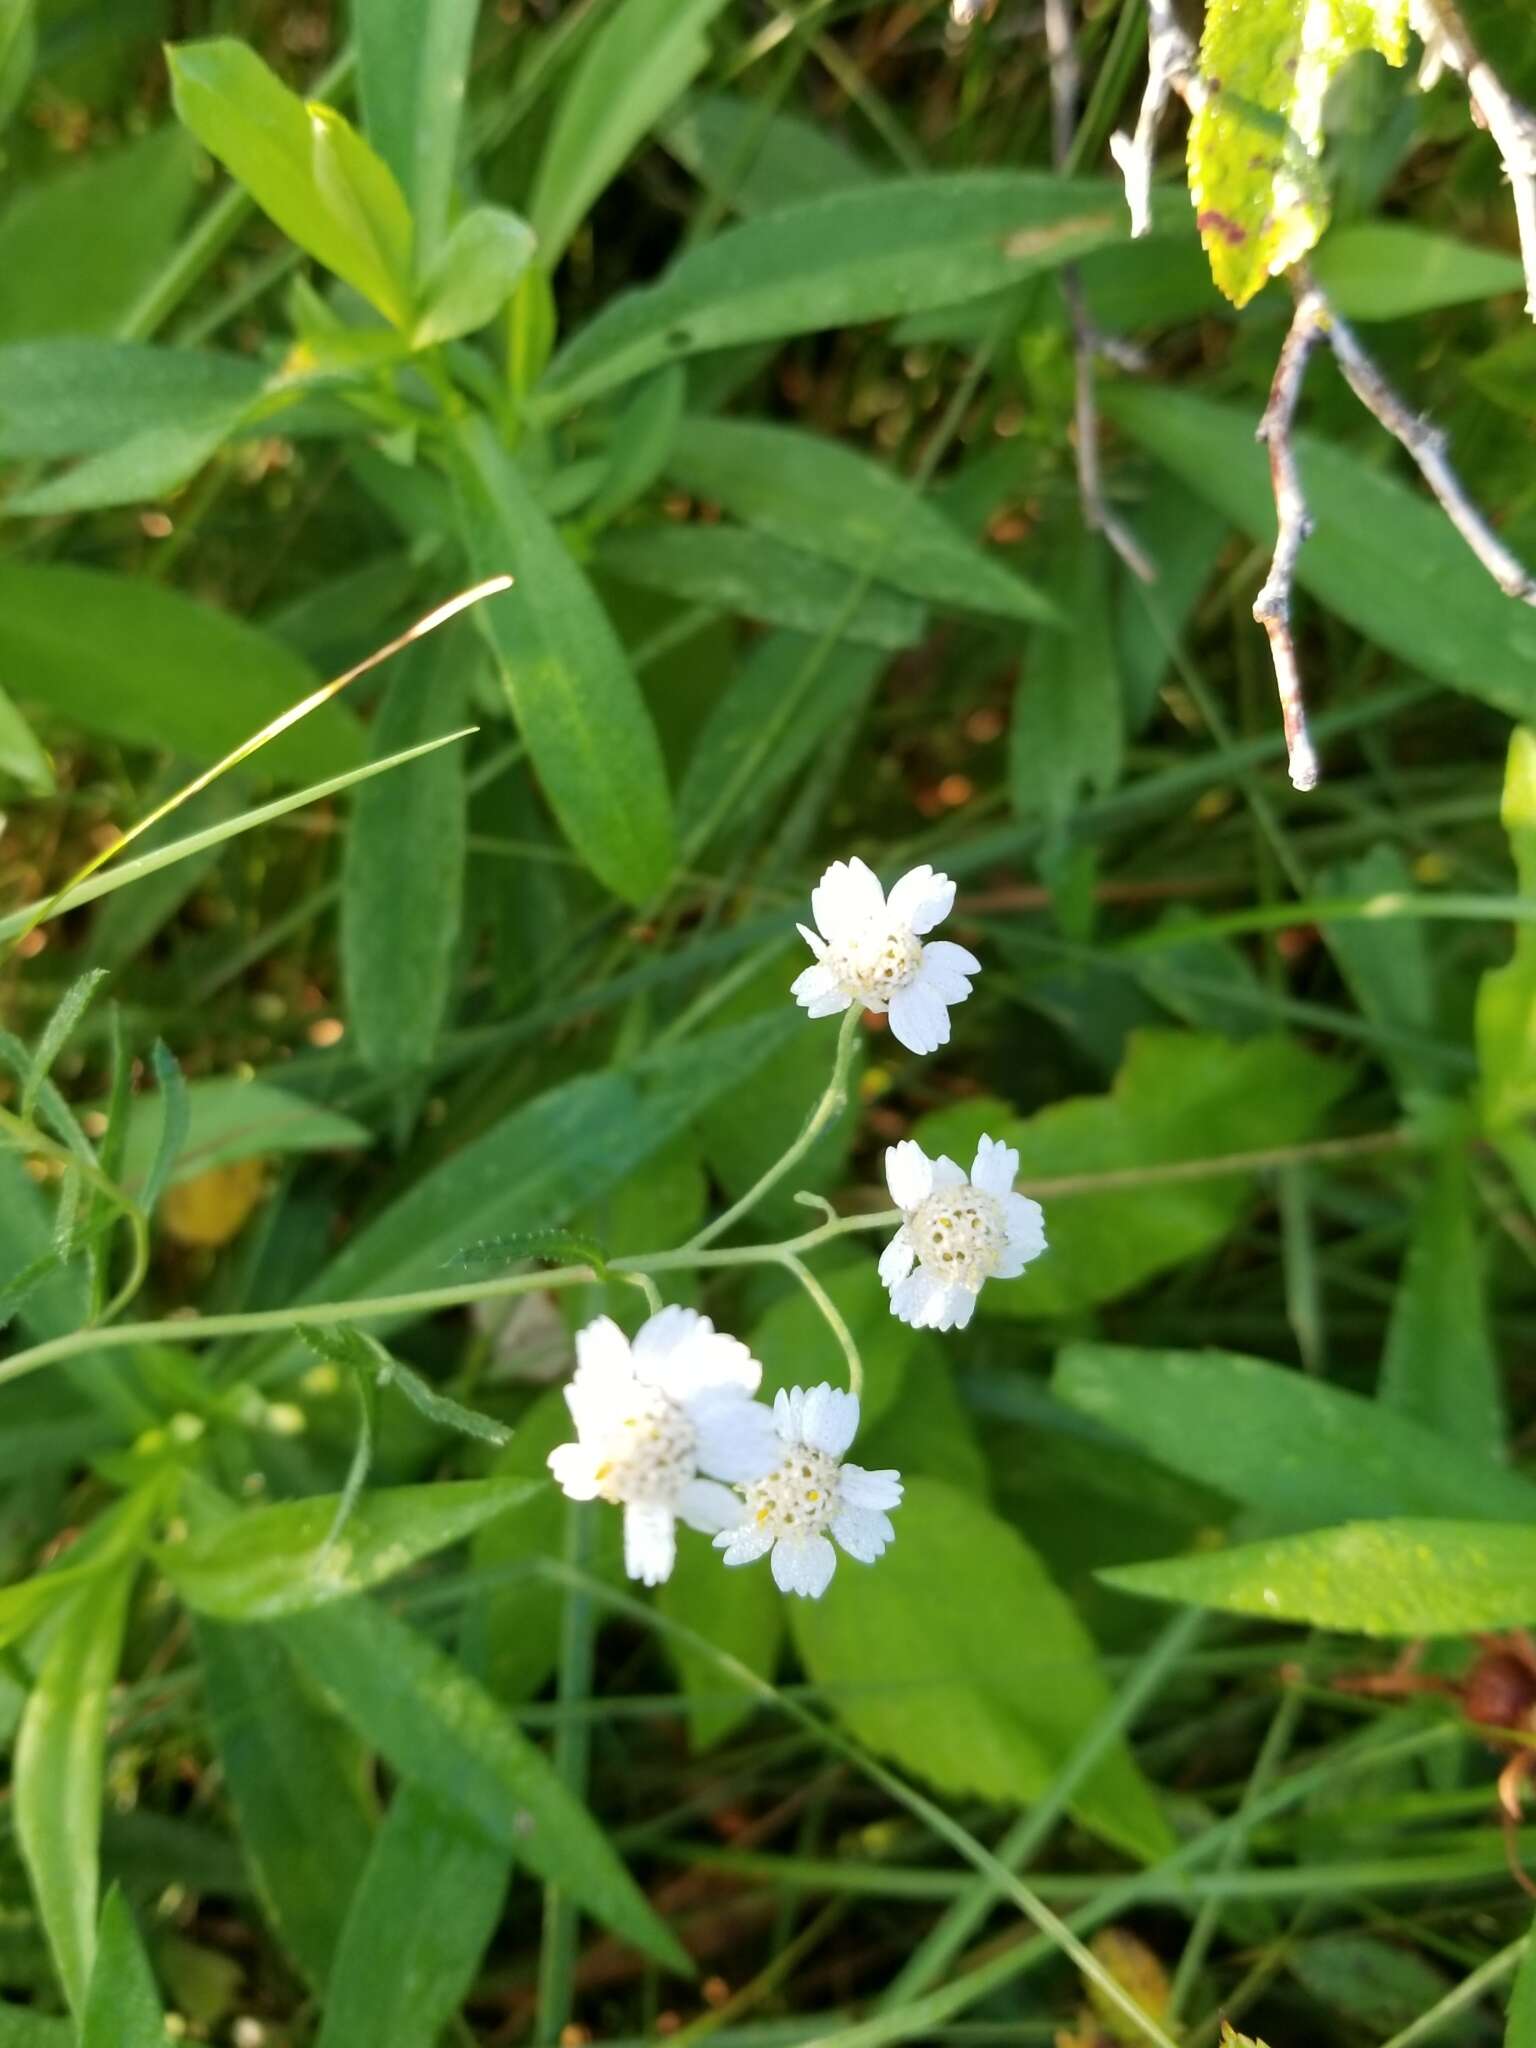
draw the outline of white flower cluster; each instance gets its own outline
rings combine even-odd
[[[576,1336],[577,1368],[565,1394],[578,1437],[550,1453],[549,1468],[570,1499],[607,1501],[623,1507],[626,1570],[649,1586],[666,1580],[674,1567],[677,1520],[712,1537],[729,1567],[768,1557],[775,1582],[783,1592],[819,1598],[834,1576],[837,1546],[860,1563],[874,1563],[895,1536],[888,1512],[901,1503],[902,1484],[896,1471],[869,1471],[845,1460],[860,1423],[859,1397],[826,1384],[778,1391],[772,1410],[756,1398],[763,1370],[744,1345],[693,1310],[673,1306],[653,1314],[631,1341],[607,1316],[590,1323]],[[811,897],[817,930],[799,926],[817,959],[793,984],[793,994],[813,1018],[847,1011],[854,1003],[889,1016],[892,1034],[911,1051],[926,1053],[949,1041],[949,1007],[965,999],[980,962],[957,944],[922,940],[953,908],[955,883],[925,865],[903,875],[887,897],[872,871],[857,859],[829,866]],[[1039,1204],[1014,1191],[1018,1152],[984,1134],[968,1175],[947,1155],[931,1159],[910,1139],[887,1149],[885,1175],[902,1223],[878,1262],[894,1315],[916,1328],[965,1328],[986,1280],[1014,1278],[1047,1247]]]

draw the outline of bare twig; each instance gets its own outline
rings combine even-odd
[[[1365,350],[1350,326],[1316,288],[1308,285],[1308,293],[1320,301],[1328,342],[1344,375],[1361,404],[1406,448],[1442,509],[1504,594],[1536,606],[1536,578],[1500,539],[1468,497],[1448,457],[1448,437],[1443,430],[1412,409],[1389,382]]]
[[[1109,506],[1104,495],[1099,453],[1099,420],[1096,394],[1095,355],[1102,353],[1120,361],[1108,339],[1099,335],[1089,316],[1075,265],[1061,271],[1061,286],[1073,331],[1075,382],[1075,457],[1080,504],[1086,526],[1102,534],[1126,566],[1143,582],[1156,582],[1157,570],[1128,527]],[[1077,116],[1081,77],[1070,0],[1045,0],[1045,25],[1050,67],[1053,155],[1058,170],[1069,160]]]
[[[1325,336],[1325,303],[1321,293],[1310,287],[1299,294],[1292,323],[1279,356],[1257,437],[1267,446],[1278,525],[1276,544],[1269,573],[1253,605],[1253,615],[1268,636],[1279,695],[1292,785],[1303,792],[1316,786],[1319,770],[1307,723],[1291,618],[1292,591],[1297,561],[1311,525],[1291,437],[1306,366],[1314,348]]]
[[[1410,19],[1424,42],[1430,65],[1446,65],[1463,77],[1474,114],[1498,147],[1512,193],[1527,290],[1527,310],[1536,320],[1536,114],[1513,97],[1481,56],[1454,0],[1414,0]]]
[[[1205,88],[1198,71],[1196,47],[1179,22],[1171,0],[1148,0],[1149,30],[1149,61],[1148,78],[1133,135],[1117,132],[1110,139],[1110,151],[1122,174],[1131,215],[1133,238],[1151,233],[1151,196],[1157,128],[1170,96],[1178,95],[1193,113],[1205,102]]]

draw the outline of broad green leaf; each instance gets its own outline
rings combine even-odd
[[[244,621],[156,584],[71,565],[10,562],[0,563],[0,685],[93,733],[150,748],[172,748],[204,763],[231,750],[315,689],[316,677],[287,647]],[[252,757],[240,772],[289,780],[340,773],[354,766],[360,754],[360,729],[351,712],[332,700]]]
[[[625,901],[641,904],[666,883],[674,857],[671,812],[659,744],[627,656],[590,583],[538,506],[522,473],[483,419],[465,424],[459,443],[457,491],[461,528],[477,575],[512,571],[516,587],[481,606],[476,616],[497,660],[519,726],[546,795],[570,841],[600,881]]]
[[[1124,751],[1124,722],[1108,576],[1107,549],[1099,536],[1074,523],[1071,540],[1060,549],[1050,587],[1056,614],[1068,622],[1065,632],[1035,632],[1018,674],[1010,736],[1010,787],[1015,814],[1061,827],[1080,802],[1084,788],[1103,796],[1118,780]]]
[[[81,2022],[79,2048],[165,2048],[167,2037],[164,2009],[130,1908],[120,1889],[114,1885],[103,1906],[97,1948]]]
[[[449,1010],[463,901],[466,823],[463,749],[442,747],[396,774],[359,789],[342,861],[340,934],[343,985],[349,1021],[363,1064],[384,1077],[420,1072],[430,1061]],[[371,728],[371,744],[378,757],[409,747],[462,721],[471,644],[458,628],[451,627],[405,653],[392,668]]]
[[[73,2011],[83,2011],[95,1953],[100,1860],[99,1837],[109,1696],[118,1673],[131,1589],[139,1561],[129,1556],[81,1585],[53,1629],[22,1716],[16,1742],[13,1797],[17,1838],[58,1975]]]
[[[695,417],[686,420],[667,466],[673,480],[694,496],[716,504],[749,527],[820,558],[870,576],[943,609],[1034,621],[1058,616],[1050,600],[961,533],[944,514],[886,467],[829,438],[772,423]]]
[[[1366,919],[1325,923],[1321,932],[1364,1016],[1371,1021],[1390,1026],[1406,1026],[1432,1036],[1435,1024],[1435,995],[1425,927],[1417,922],[1390,929]],[[1366,898],[1414,891],[1412,871],[1397,848],[1383,842],[1352,861],[1335,863],[1318,871],[1314,885],[1320,895]],[[1417,1088],[1433,1088],[1442,1077],[1440,1068],[1412,1050],[1384,1044],[1381,1056],[1397,1076],[1400,1097]]]
[[[0,457],[49,459],[107,452],[136,435],[232,421],[255,399],[265,382],[261,366],[247,357],[75,336],[0,347]]]
[[[1363,322],[1404,318],[1450,305],[1474,302],[1523,289],[1523,269],[1517,256],[1481,247],[1400,221],[1373,221],[1349,224],[1331,231],[1318,246],[1311,266],[1314,275],[1344,317]]]
[[[893,651],[918,644],[924,630],[924,612],[913,599],[879,587],[860,590],[857,576],[804,551],[733,525],[667,523],[612,532],[599,544],[597,566],[618,579],[702,605],[808,635],[835,633],[847,641]]]
[[[539,392],[544,411],[564,411],[670,360],[740,344],[866,322],[974,298],[1019,279],[1057,267],[1124,237],[1123,194],[1109,182],[1063,179],[1041,173],[986,171],[883,180],[760,215],[684,253],[656,285],[630,291],[607,307],[558,354]]]
[[[424,269],[433,262],[448,222],[458,139],[479,0],[376,0],[359,0],[351,11],[358,48],[358,81],[366,136],[393,174],[415,219],[418,261]]]
[[[504,307],[533,258],[537,242],[523,218],[502,208],[482,205],[467,213],[456,225],[422,282],[419,309],[412,332],[412,344],[419,349],[475,331],[487,324]]]
[[[373,1837],[365,1755],[346,1726],[307,1692],[272,1630],[198,1619],[194,1631],[214,1745],[234,1810],[241,1847],[267,1918],[287,1952],[315,1990],[325,1990],[353,1898],[370,1855]]]
[[[831,736],[859,719],[883,667],[879,650],[842,643],[828,647],[807,635],[781,631],[764,635],[724,681],[693,741],[677,797],[679,837],[686,853],[697,854],[719,837],[734,837],[782,799]]]
[[[219,1620],[250,1622],[307,1611],[364,1591],[470,1534],[526,1497],[527,1486],[486,1479],[375,1490],[359,1501],[336,1540],[327,1540],[337,1520],[338,1496],[326,1495],[247,1511],[218,1529],[161,1549],[160,1565],[189,1607]]]
[[[784,1605],[768,1571],[726,1570],[709,1540],[690,1531],[680,1531],[675,1568],[656,1596],[662,1617],[693,1631],[767,1681],[772,1679],[782,1651],[785,1633]],[[734,1683],[715,1661],[689,1643],[667,1636],[664,1640],[687,1702],[690,1746],[697,1752],[713,1746],[751,1717],[762,1703],[754,1694]]]
[[[720,1091],[747,1086],[761,1064],[804,1020],[793,1014],[764,1019],[690,1040],[651,1056],[561,1084],[510,1114],[426,1174],[342,1248],[304,1298],[321,1302],[445,1283],[444,1267],[466,1245],[507,1232],[559,1224],[604,1195],[689,1126]]]
[[[1536,1525],[1406,1519],[1355,1523],[1197,1556],[1118,1568],[1100,1575],[1123,1592],[1373,1636],[1415,1638],[1522,1627],[1536,1619]]]
[[[1219,1351],[1178,1352],[1080,1342],[1061,1353],[1053,1385],[1058,1398],[1130,1439],[1161,1463],[1292,1526],[1421,1513],[1501,1522],[1536,1513],[1536,1488],[1430,1418],[1401,1413],[1311,1377],[1259,1360]]]
[[[331,1976],[317,2048],[436,2048],[472,1985],[483,1953],[501,1915],[508,1872],[508,1853],[444,1812],[431,1797],[406,1781],[396,1792],[354,1895]]]
[[[826,126],[751,97],[722,92],[697,95],[662,124],[660,138],[674,157],[714,195],[742,215],[756,215],[795,202],[815,200],[834,190],[872,181],[876,173]]]
[[[130,143],[93,153],[83,162],[22,188],[0,216],[0,278],[25,281],[25,288],[0,292],[0,343],[58,335],[109,334],[122,321],[176,247],[185,216],[198,193],[200,154],[193,140],[172,124]],[[68,263],[58,260],[61,249],[71,252]]]
[[[1536,1108],[1536,930],[1523,924],[1515,926],[1513,953],[1507,965],[1483,974],[1476,994],[1475,1031],[1480,1073],[1480,1101],[1483,1126],[1491,1135],[1514,1134]],[[1510,845],[1521,895],[1536,894],[1536,732],[1522,725],[1511,734],[1501,805],[1501,820]]]
[[[0,0],[0,129],[4,128],[21,102],[29,86],[36,57],[36,23],[35,0]]]
[[[168,51],[174,103],[180,120],[237,180],[284,233],[372,303],[398,326],[409,322],[411,282],[411,222],[407,206],[389,169],[334,110],[308,104],[287,89],[248,45],[229,37],[175,45]]]
[[[17,783],[28,795],[42,797],[52,795],[56,786],[51,762],[46,752],[7,694],[0,688],[0,775]]]
[[[1378,1400],[1432,1432],[1443,1456],[1462,1446],[1495,1461],[1503,1457],[1506,1431],[1501,1376],[1490,1328],[1465,1144],[1458,1138],[1433,1159],[1393,1301],[1378,1387]],[[1443,1512],[1472,1512],[1445,1505]]]
[[[276,1154],[362,1149],[372,1143],[372,1133],[363,1125],[300,1095],[262,1081],[214,1077],[186,1082],[187,1129],[169,1172],[169,1184],[245,1159]],[[148,1093],[134,1097],[129,1113],[123,1164],[123,1181],[133,1191],[145,1187],[160,1142],[165,1108],[159,1094]]]
[[[1536,614],[1503,596],[1435,505],[1352,453],[1300,432],[1294,437],[1314,529],[1299,557],[1296,580],[1311,594],[1410,668],[1492,704],[1517,718],[1530,716],[1536,703]],[[1251,537],[1268,548],[1276,530],[1267,457],[1254,439],[1254,415],[1180,392],[1121,384],[1103,389],[1100,405],[1111,417]],[[1415,576],[1403,577],[1403,562],[1415,563]]]
[[[979,1098],[922,1119],[914,1133],[930,1154],[945,1151],[968,1168],[983,1132],[1020,1149],[1021,1181],[1136,1169],[1293,1144],[1312,1136],[1348,1080],[1345,1072],[1287,1039],[1266,1036],[1239,1043],[1192,1033],[1143,1030],[1130,1035],[1128,1055],[1110,1094],[1061,1101],[1024,1120],[993,1099]],[[1064,1313],[1123,1294],[1153,1274],[1195,1258],[1223,1239],[1253,1200],[1252,1176],[1224,1176],[1045,1200],[1048,1251],[1015,1282],[990,1282],[980,1298],[981,1312],[1027,1317]]]
[[[791,1602],[791,1628],[803,1663],[829,1705],[859,1740],[944,1793],[1025,1806],[1037,1797],[1108,1699],[1093,1646],[1071,1606],[1018,1533],[964,1494],[936,1479],[913,1478],[892,1517],[896,1540],[872,1568],[841,1556],[832,1583],[821,1600]],[[1088,1776],[1072,1806],[1082,1824],[1139,1857],[1166,1854],[1171,1837],[1151,1792],[1122,1743]]]
[[[1212,0],[1206,11],[1199,58],[1207,93],[1191,117],[1188,150],[1190,192],[1200,233],[1218,286],[1240,307],[1268,280],[1307,255],[1327,224],[1327,194],[1316,163],[1322,147],[1324,98],[1331,78],[1351,55],[1372,48],[1399,65],[1406,57],[1407,0]]]
[[[328,1692],[365,1740],[424,1795],[545,1880],[556,1883],[609,1930],[672,1969],[689,1972],[686,1955],[629,1875],[596,1822],[488,1693],[424,1636],[370,1601],[341,1602],[324,1613],[292,1617],[279,1624],[282,1639],[308,1674]]]
[[[707,28],[726,0],[624,0],[589,39],[566,85],[545,143],[528,208],[546,270],[552,270],[594,202],[630,155],[703,67],[708,57]]]

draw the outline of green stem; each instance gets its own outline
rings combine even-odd
[[[1516,1968],[1527,1948],[1530,1936],[1522,1934],[1492,1956],[1428,2010],[1384,2044],[1382,2048],[1411,2048],[1457,2016]]]
[[[764,1196],[793,1169],[846,1104],[848,1079],[862,1007],[855,1003],[844,1014],[839,1031],[831,1080],[797,1139],[739,1200],[693,1237],[684,1249],[692,1251],[708,1246],[760,1203]]]
[[[789,1252],[783,1252],[781,1261],[800,1283],[824,1317],[844,1354],[848,1372],[849,1390],[857,1399],[862,1397],[863,1371],[860,1353],[848,1325],[824,1288],[800,1258]]]
[[[560,1653],[557,1703],[562,1712],[554,1733],[553,1762],[557,1775],[578,1802],[585,1802],[591,1734],[591,1720],[582,1712],[592,1693],[596,1628],[591,1596],[578,1581],[567,1586],[561,1618]],[[572,2016],[578,1925],[576,1905],[564,1887],[552,1882],[544,1887],[544,1912],[539,1963],[536,2043],[558,2044]],[[572,1502],[567,1504],[564,1557],[573,1574],[583,1574],[588,1564],[592,1532],[591,1504]]]

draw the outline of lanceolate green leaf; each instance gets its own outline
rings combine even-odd
[[[0,130],[4,127],[21,101],[29,85],[36,54],[35,0],[0,0]]]
[[[424,268],[431,262],[447,226],[457,145],[479,0],[360,0],[351,12],[358,46],[359,85],[366,136],[393,173],[415,218],[418,263]]]
[[[1051,602],[967,537],[907,483],[880,464],[831,439],[771,423],[696,417],[686,419],[666,467],[674,480],[693,495],[720,505],[734,518],[816,556],[873,577],[943,609],[990,613],[1014,619],[1037,620],[1056,616]]]
[[[613,1932],[669,1967],[686,1972],[690,1965],[670,1931],[655,1915],[594,1820],[492,1698],[459,1666],[420,1634],[371,1601],[341,1603],[323,1615],[293,1617],[280,1624],[282,1638],[305,1671],[330,1694],[362,1735],[396,1770],[445,1810],[542,1877],[560,1884],[576,1902]]]
[[[1515,927],[1513,954],[1507,964],[1482,975],[1476,1003],[1476,1038],[1481,1081],[1480,1097],[1483,1126],[1495,1135],[1512,1134],[1536,1106],[1536,932],[1523,925]],[[1501,802],[1501,821],[1509,841],[1521,895],[1536,895],[1536,732],[1523,725],[1511,735]]]
[[[1120,1568],[1101,1575],[1121,1591],[1380,1637],[1460,1636],[1472,1631],[1514,1628],[1536,1621],[1536,1525],[1426,1520],[1384,1520],[1343,1526],[1202,1555]]]
[[[1384,1349],[1378,1399],[1425,1426],[1444,1455],[1460,1445],[1493,1461],[1503,1457],[1506,1431],[1501,1376],[1488,1318],[1483,1269],[1465,1144],[1459,1137],[1429,1162],[1429,1172],[1398,1283]]]
[[[164,2011],[151,1969],[130,1908],[121,1891],[115,1886],[105,1901],[94,1964],[80,2030],[80,2048],[164,2048],[167,2037]]]
[[[238,1626],[200,1619],[194,1630],[214,1743],[231,1799],[242,1848],[268,1919],[287,1952],[316,1991],[327,1984],[355,1891],[371,1852],[373,1825],[365,1790],[367,1759],[348,1728],[306,1690],[282,1646],[266,1626]]]
[[[82,2011],[90,1982],[95,1948],[100,1859],[99,1836],[109,1694],[118,1672],[130,1593],[138,1560],[123,1558],[82,1585],[52,1630],[16,1736],[14,1804],[18,1840],[56,1968],[72,2009]]]
[[[945,1482],[913,1479],[895,1516],[897,1539],[874,1568],[843,1558],[822,1600],[793,1602],[790,1622],[802,1659],[828,1704],[861,1741],[945,1792],[1023,1805],[1035,1799],[1108,1698],[1093,1646],[1072,1608],[1016,1531]],[[1171,1838],[1154,1798],[1122,1744],[1088,1777],[1073,1805],[1079,1820],[1104,1837],[1149,1860],[1166,1850]]]
[[[167,1184],[250,1157],[316,1151],[362,1149],[373,1142],[368,1128],[301,1095],[262,1081],[213,1077],[185,1083],[186,1131],[168,1168]],[[144,1187],[161,1141],[165,1106],[159,1092],[136,1095],[130,1107],[122,1170],[125,1184],[136,1193]]]
[[[74,336],[0,347],[0,457],[50,459],[111,450],[135,434],[233,419],[259,394],[265,378],[259,363],[229,354]]]
[[[463,900],[466,821],[463,749],[442,747],[392,776],[373,781],[358,791],[342,866],[341,938],[343,975],[348,1014],[362,1060],[376,1073],[396,1076],[422,1070],[431,1057],[448,1010]],[[402,655],[390,673],[372,728],[374,750],[383,757],[458,725],[464,706],[469,645],[459,627],[451,627]]]
[[[484,206],[473,209],[458,222],[422,282],[419,312],[412,331],[412,342],[418,349],[472,332],[487,324],[504,307],[533,257],[537,243],[530,228],[519,216],[503,208]]]
[[[1108,550],[1101,537],[1072,521],[1057,551],[1049,587],[1069,625],[1065,632],[1041,630],[1032,635],[1027,658],[1020,666],[1011,722],[1009,778],[1015,813],[1060,829],[1087,790],[1105,795],[1119,777],[1125,742],[1123,702],[1110,597]]]
[[[181,120],[291,239],[366,297],[397,324],[403,324],[409,312],[411,218],[392,173],[334,110],[312,107],[286,88],[247,44],[228,37],[175,45],[169,52],[173,97]]]
[[[497,659],[518,723],[549,801],[572,844],[602,882],[626,902],[643,903],[667,882],[674,856],[671,811],[659,744],[625,652],[588,580],[540,509],[522,473],[484,420],[467,423],[461,434],[457,493],[462,531],[477,574],[511,571],[516,587],[481,606],[476,616]]]
[[[46,752],[9,697],[0,688],[0,778],[9,778],[32,796],[51,796],[55,787],[52,765]]]
[[[458,2013],[501,1913],[510,1860],[505,1849],[487,1843],[482,1833],[449,1816],[427,1795],[407,1782],[397,1791],[352,1901],[331,1978],[316,2048],[436,2048],[449,2021]]]
[[[1347,1517],[1434,1514],[1498,1521],[1536,1514],[1536,1488],[1470,1443],[1456,1441],[1441,1417],[1394,1412],[1360,1396],[1273,1364],[1221,1351],[1163,1351],[1080,1342],[1061,1353],[1053,1387],[1060,1399],[1132,1440],[1160,1462],[1292,1526],[1313,1526]]]
[[[315,673],[284,644],[231,615],[150,582],[72,565],[11,562],[0,563],[0,677],[12,683],[25,702],[38,703],[89,732],[139,746],[175,749],[203,765],[231,750],[316,688]],[[245,763],[241,773],[289,780],[343,772],[358,763],[361,732],[351,712],[334,700],[319,709]]]
[[[1124,237],[1124,200],[1120,189],[1106,182],[1060,179],[1035,172],[971,172],[879,181],[758,216],[683,254],[657,285],[624,294],[586,327],[557,356],[540,391],[545,410],[563,411],[675,358],[743,343],[889,317],[974,298]]]
[[[1500,593],[1438,508],[1367,461],[1306,433],[1294,437],[1314,529],[1298,560],[1300,586],[1408,666],[1522,719],[1536,710],[1536,614]],[[1276,522],[1267,459],[1254,439],[1255,416],[1181,392],[1121,384],[1101,394],[1105,409],[1159,459],[1266,548],[1272,541]],[[1413,577],[1402,574],[1404,561],[1416,564]]]
[[[620,6],[590,39],[569,80],[545,144],[528,209],[547,269],[552,269],[592,204],[629,155],[703,67],[708,57],[707,28],[726,0],[621,0]]]
[[[160,1563],[183,1599],[199,1613],[230,1621],[253,1621],[306,1611],[361,1592],[471,1533],[526,1498],[529,1485],[490,1479],[382,1489],[363,1496],[335,1541],[327,1541],[337,1517],[338,1497],[329,1495],[249,1511],[221,1528],[162,1549]]]

